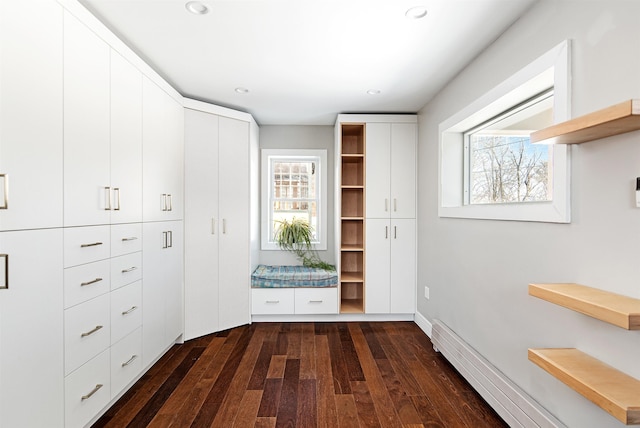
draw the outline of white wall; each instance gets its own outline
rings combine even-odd
[[[327,251],[317,251],[323,260],[335,265],[334,246],[334,220],[333,215],[334,207],[334,154],[334,126],[260,126],[260,149],[288,149],[292,148],[307,149],[327,149],[327,158],[328,164],[325,169],[327,173],[327,197],[328,201],[327,212]],[[275,250],[260,251],[259,259],[260,263],[277,265],[288,264],[301,264],[291,253]]]
[[[418,311],[429,320],[440,319],[569,427],[594,428],[625,426],[526,359],[528,347],[576,347],[639,379],[640,331],[626,331],[529,296],[526,288],[529,282],[575,282],[640,298],[640,210],[634,207],[635,176],[640,176],[640,131],[572,147],[572,222],[568,225],[439,218],[437,214],[438,124],[457,112],[518,70],[565,39],[571,39],[573,44],[572,65],[572,112],[574,117],[632,98],[640,98],[640,2],[631,0],[571,1],[565,0],[541,0],[421,110],[419,119],[419,240]],[[430,300],[424,300],[424,285],[430,286]]]

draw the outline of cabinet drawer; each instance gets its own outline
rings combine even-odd
[[[141,251],[142,247],[142,223],[133,223],[131,224],[111,225],[111,256],[115,257],[126,254]]]
[[[109,402],[111,398],[110,387],[110,354],[108,349],[88,362],[73,373],[65,378],[65,426],[70,427],[83,427],[104,408]]]
[[[294,314],[294,289],[252,289],[252,314]]]
[[[111,398],[113,398],[123,391],[126,386],[135,379],[142,369],[142,328],[140,327],[117,343],[111,346]]]
[[[110,346],[110,315],[109,311],[110,295],[105,294],[96,298],[65,310],[64,314],[65,344],[65,375],[67,375]]]
[[[130,333],[142,324],[142,281],[138,281],[134,283],[111,292],[111,343],[115,343]]]
[[[338,312],[337,295],[337,288],[324,288],[320,289],[304,288],[295,288],[295,314],[334,314]]]
[[[111,258],[111,290],[114,290],[123,286],[139,280],[142,278],[142,252],[138,252],[117,257]]]
[[[64,229],[64,268],[110,258],[110,226],[94,226],[92,227],[76,227]]]
[[[99,296],[110,291],[110,264],[108,259],[100,261],[64,269],[64,305],[65,309]]]

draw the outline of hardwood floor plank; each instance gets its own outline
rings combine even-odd
[[[374,359],[387,359],[386,355],[375,334],[369,322],[364,322],[359,324],[366,339],[371,352]]]
[[[287,335],[287,359],[301,359],[302,330],[302,323],[291,323],[291,328]]]
[[[397,413],[402,424],[406,426],[418,424],[422,424],[422,420],[419,415],[413,403],[404,390],[400,381],[396,375],[388,359],[377,359],[376,364],[384,382],[386,388],[394,404]]]
[[[353,395],[355,402],[360,426],[364,428],[372,428],[381,427],[380,421],[376,412],[375,407],[366,382],[362,381],[353,381],[351,384]]]
[[[288,343],[288,333],[286,332],[282,332],[282,331],[278,333],[276,344],[275,353],[275,354],[280,355],[287,355]]]
[[[358,418],[358,413],[353,395],[351,394],[341,394],[339,395],[335,395],[335,399],[338,418],[338,427],[343,428],[355,428],[360,426]]]
[[[330,358],[332,369],[334,385],[335,394],[351,394],[351,389],[348,371],[343,352],[342,345],[339,334],[335,325],[327,334],[330,353]]]
[[[287,359],[286,355],[272,355],[270,362],[269,368],[267,374],[267,379],[274,378],[284,378],[284,371],[286,364],[286,359]]]
[[[317,381],[317,416],[318,428],[335,428],[338,424],[333,378],[328,340],[327,335],[316,335],[315,338]]]
[[[262,417],[257,417],[255,423],[254,428],[275,428],[276,424],[276,418],[274,417],[270,418]]]
[[[266,379],[265,386],[258,412],[258,417],[263,417],[267,418],[271,417],[276,418],[280,401],[283,379],[281,378],[275,378],[271,379]]]
[[[283,380],[279,406],[277,413],[276,427],[296,427],[297,411],[299,374],[300,364],[299,359],[287,359],[285,370],[285,375]]]
[[[315,338],[315,329],[313,323],[306,323],[302,325],[301,353],[300,356],[300,379],[316,379],[316,361]]]
[[[408,396],[416,396],[425,395],[420,385],[411,372],[406,362],[386,332],[382,324],[378,325],[372,326],[378,340],[392,365],[393,369],[401,383]]]
[[[339,331],[342,349],[350,381],[363,381],[365,380],[363,372],[357,355],[355,349],[349,328],[347,323],[338,323],[338,331]]]
[[[262,399],[262,390],[247,390],[242,399],[239,406],[242,411],[238,413],[233,423],[233,427],[238,428],[246,428],[255,425],[257,413]]]
[[[444,423],[434,406],[432,402],[425,396],[412,396],[411,399],[415,407],[418,411],[421,418],[424,426],[431,428],[447,428],[449,427],[448,423]]]
[[[247,389],[254,390],[263,390],[265,380],[267,377],[275,347],[275,337],[273,338],[265,338],[263,343],[255,365],[253,371],[251,378],[247,387]]]
[[[317,425],[316,379],[304,379],[300,378],[298,386],[297,401],[297,413],[295,426],[298,428],[316,428]]]

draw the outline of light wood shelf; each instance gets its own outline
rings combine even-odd
[[[342,299],[341,303],[340,312],[343,313],[364,313],[363,304],[363,299]]]
[[[529,284],[529,294],[542,299],[612,324],[630,330],[640,330],[640,300],[582,285],[569,283],[553,283],[549,284]]]
[[[343,244],[341,247],[341,251],[351,252],[355,252],[364,251],[364,247],[362,245],[358,245],[356,243],[355,245],[351,244]]]
[[[361,272],[341,272],[341,281],[344,282],[363,282],[363,277]]]
[[[577,144],[634,131],[640,130],[640,99],[632,99],[586,115],[533,132],[530,137],[531,143],[559,144]]]
[[[640,381],[576,349],[566,348],[559,349],[528,349],[528,355],[530,360],[597,405],[625,424],[630,425],[640,424]]]

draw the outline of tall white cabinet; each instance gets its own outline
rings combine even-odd
[[[201,104],[194,102],[185,111],[185,163],[190,166],[185,172],[185,337],[189,339],[250,322],[249,295],[249,277],[256,264],[258,216],[257,169],[258,144],[257,139],[257,126],[248,115],[235,118],[224,115],[225,111],[210,111]]]

